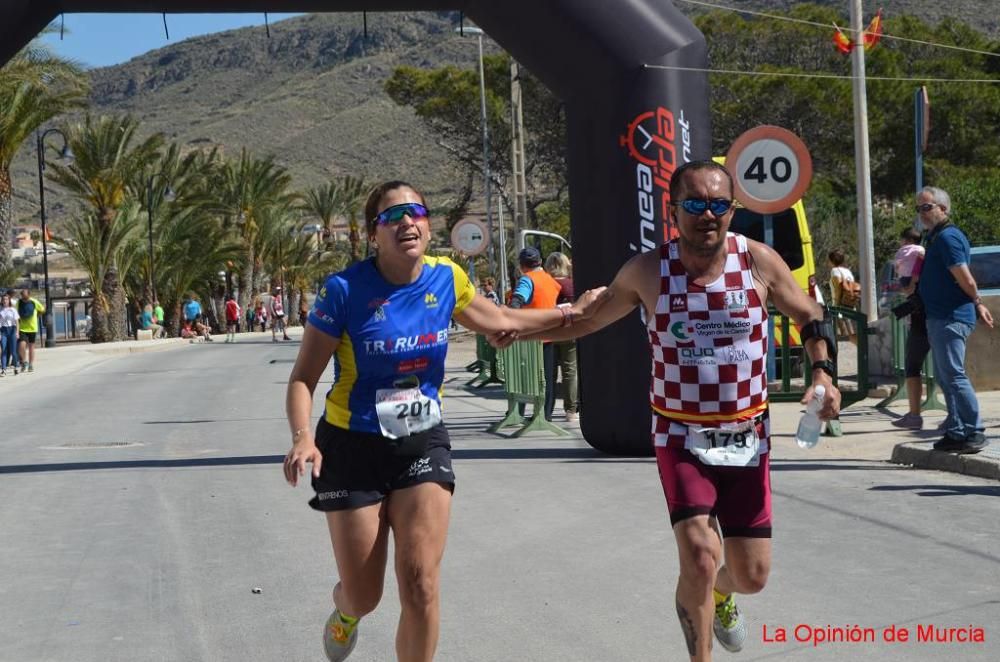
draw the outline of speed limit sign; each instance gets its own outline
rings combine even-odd
[[[726,165],[734,179],[734,197],[749,209],[764,214],[772,214],[788,208],[802,197],[810,185],[812,174],[812,161],[807,148],[800,138],[790,131],[781,127],[765,125],[754,128],[742,134],[731,146],[726,157]]]

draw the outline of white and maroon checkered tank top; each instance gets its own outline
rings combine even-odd
[[[646,322],[652,351],[651,405],[656,412],[675,421],[709,426],[752,419],[767,408],[766,358],[768,347],[767,312],[753,283],[746,237],[729,232],[726,239],[727,255],[724,274],[705,287],[691,282],[679,257],[677,240],[664,244],[660,250],[660,290],[654,315]]]

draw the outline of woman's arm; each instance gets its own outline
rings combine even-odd
[[[322,457],[315,445],[311,421],[311,414],[314,392],[319,380],[340,343],[339,339],[320,331],[313,325],[308,325],[305,330],[299,352],[289,379],[286,395],[286,413],[292,435],[292,447],[286,457],[283,468],[286,480],[293,486],[297,485],[298,478],[304,474],[306,462],[313,464],[313,476],[318,477],[321,469]]]
[[[587,291],[570,307],[544,309],[514,309],[506,307],[498,307],[480,294],[476,294],[468,306],[453,316],[464,326],[484,335],[493,335],[501,333],[521,335],[535,333],[563,326],[569,326],[577,320],[585,320],[592,316],[604,302],[606,287]]]

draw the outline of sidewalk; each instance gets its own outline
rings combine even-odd
[[[887,409],[879,409],[875,406],[882,398],[869,398],[848,407],[841,415],[843,437],[823,436],[817,446],[811,449],[800,449],[793,438],[804,407],[796,403],[771,403],[771,422],[773,457],[784,461],[857,460],[884,462],[1000,480],[1000,390],[977,393],[986,428],[986,435],[991,445],[978,454],[961,456],[932,450],[932,444],[943,435],[935,430],[944,417],[944,411],[931,411],[924,418],[924,431],[903,430],[890,425],[891,421],[907,412],[904,400]],[[470,364],[475,358],[475,342],[472,333],[458,333],[450,339],[448,363],[450,369]],[[563,416],[561,399],[557,399],[554,422],[571,433],[574,441],[584,441],[578,423],[567,423]],[[492,385],[481,389],[465,389],[473,393],[502,393],[502,386]],[[446,386],[449,390],[464,382],[456,379]],[[497,406],[506,402],[493,396]],[[498,407],[497,421],[503,414],[502,408]],[[528,433],[532,438],[543,433]],[[461,373],[471,378],[473,373]]]

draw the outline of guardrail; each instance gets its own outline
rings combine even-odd
[[[776,402],[799,402],[804,395],[806,390],[811,384],[812,375],[811,364],[801,345],[792,345],[791,321],[773,308],[768,308],[768,314],[775,327],[780,329],[781,333],[771,335],[772,340],[769,351],[781,356],[774,361],[768,361],[769,365],[781,365],[780,381],[774,379],[775,375],[769,374],[769,399]],[[834,382],[841,390],[841,407],[844,408],[866,398],[871,385],[868,369],[868,330],[867,316],[861,312],[850,308],[828,307],[834,319],[842,319],[852,322],[857,330],[857,389],[841,389],[840,378],[840,358],[838,355],[838,370]],[[776,345],[773,341],[779,334],[782,342]],[[844,338],[838,336],[838,342]]]
[[[500,376],[500,368],[498,364],[497,351],[482,334],[476,334],[476,340],[477,344],[476,351],[477,358],[474,362],[465,367],[468,372],[479,372],[477,376],[468,381],[465,385],[480,388],[492,383],[504,384],[503,380]]]
[[[908,398],[905,373],[905,363],[906,347],[910,326],[907,322],[908,318],[898,318],[892,316],[891,324],[893,361],[892,363],[893,373],[896,379],[896,389],[894,393],[877,404],[876,407],[885,407],[898,400]],[[938,397],[936,383],[934,376],[932,355],[929,351],[923,363],[923,378],[925,397],[920,407],[921,411],[934,410],[948,410]]]
[[[522,425],[521,429],[513,433],[512,437],[519,437],[528,432],[535,431],[545,431],[564,436],[571,436],[569,432],[544,418],[545,385],[542,344],[538,341],[513,342],[509,347],[497,351],[499,367],[504,381],[508,404],[508,409],[504,418],[488,428],[488,432],[495,433],[506,427]],[[525,423],[521,403],[533,405],[531,418]]]

